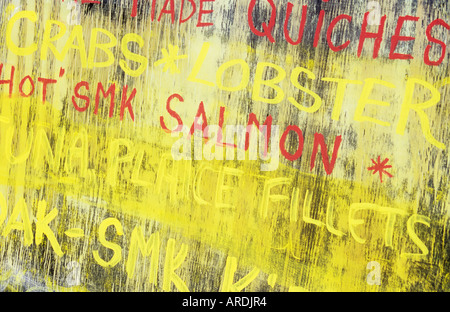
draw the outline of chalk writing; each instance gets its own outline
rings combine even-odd
[[[447,69],[448,1],[441,0],[407,4],[396,1],[305,1],[298,3],[275,0],[221,1],[208,0],[34,1],[0,0],[0,36],[4,43],[0,52],[0,150],[4,158],[0,166],[0,291],[221,291],[225,292],[318,291],[448,291],[448,255],[448,138],[450,134],[446,121],[450,110],[445,104],[449,82]],[[267,304],[262,296],[231,296],[222,305],[252,308]],[[188,299],[182,306],[215,306],[219,302]]]

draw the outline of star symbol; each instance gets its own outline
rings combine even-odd
[[[379,174],[381,183],[383,182],[382,177],[383,179],[383,174],[385,174],[390,178],[392,178],[394,176],[385,170],[385,169],[392,168],[392,166],[390,165],[386,165],[389,160],[390,159],[386,158],[381,162],[381,160],[380,156],[378,156],[377,161],[376,163],[372,158],[371,160],[374,165],[375,166],[369,167],[368,166],[368,170],[373,170],[373,174],[377,173],[378,172]]]
[[[187,58],[187,55],[178,55],[179,46],[174,46],[169,44],[169,49],[162,48],[161,50],[164,57],[154,63],[155,66],[159,66],[163,64],[165,64],[163,71],[166,72],[169,68],[171,74],[177,73],[181,73],[177,66],[175,62],[176,60]]]

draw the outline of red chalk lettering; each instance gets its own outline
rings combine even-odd
[[[172,94],[167,100],[166,105],[166,109],[170,116],[174,117],[177,121],[178,123],[177,127],[174,131],[174,132],[178,132],[182,129],[183,123],[181,118],[175,111],[171,109],[170,104],[172,100],[172,99],[177,98],[180,102],[184,102],[184,100],[182,96],[178,94]],[[160,115],[160,124],[163,130],[164,130],[169,133],[172,133],[172,131],[168,129],[164,121],[164,117]]]
[[[391,45],[389,57],[391,59],[413,59],[413,55],[399,53],[395,53],[396,48],[399,41],[410,41],[415,39],[415,37],[405,36],[400,36],[401,29],[405,21],[413,21],[417,22],[419,19],[419,17],[407,16],[401,16],[398,20],[394,36],[392,36],[391,41]]]
[[[312,154],[311,156],[310,169],[312,171],[314,167],[319,145],[320,145],[323,165],[326,172],[329,176],[331,174],[334,168],[337,157],[338,151],[342,140],[342,136],[337,136],[335,140],[334,145],[331,162],[330,163],[327,148],[323,135],[315,132],[314,139],[314,144]]]
[[[98,115],[98,108],[100,100],[100,91],[105,99],[110,96],[110,104],[109,115],[110,119],[113,116],[115,103],[114,101],[115,97],[115,84],[111,85],[105,93],[105,91],[101,82],[99,82],[97,86],[97,90],[95,100],[95,107],[94,114]]]
[[[341,14],[332,20],[328,28],[327,33],[327,41],[329,46],[332,51],[336,52],[340,51],[344,49],[350,44],[350,40],[348,40],[344,43],[342,45],[336,46],[333,44],[332,40],[331,40],[334,28],[338,22],[344,19],[348,21],[349,22],[351,22],[352,18],[351,16],[343,14]]]
[[[300,24],[299,29],[299,33],[298,37],[296,41],[293,41],[289,34],[288,25],[291,14],[292,14],[293,4],[289,2],[287,6],[286,17],[284,24],[284,34],[286,41],[292,45],[297,45],[301,43],[302,41],[305,25],[306,24],[307,12],[308,6],[306,5],[302,6],[302,15]]]
[[[205,27],[214,25],[213,21],[207,22],[204,20],[206,15],[211,15],[214,11],[212,8],[206,9],[204,5],[208,2],[215,2],[215,0],[183,0],[179,1],[171,0],[165,0],[158,15],[157,13],[156,4],[157,0],[151,0],[151,10],[150,15],[152,23],[156,19],[159,23],[165,14],[166,15],[170,16],[171,24],[175,24],[176,18],[179,19],[178,23],[181,24],[185,23],[193,18],[196,13],[198,13],[196,27]],[[131,13],[131,17],[136,17],[138,12],[138,0],[133,0],[132,10]],[[186,2],[189,2],[190,9],[189,13],[186,18],[185,11],[185,6]],[[176,11],[179,10],[179,15],[176,16]]]
[[[19,84],[19,91],[20,95],[24,97],[28,97],[32,95],[34,93],[35,87],[33,79],[28,75],[21,80]],[[31,86],[31,89],[29,93],[27,94],[23,91],[23,87],[24,83],[28,80]]]
[[[218,146],[227,146],[235,148],[237,147],[237,145],[233,143],[229,143],[225,142],[222,141],[223,135],[223,129],[224,119],[225,107],[221,106],[220,107],[219,119],[219,123],[218,125],[220,129],[220,130],[217,135],[217,142]]]
[[[89,91],[89,83],[85,81],[82,81],[76,84],[74,91],[75,96],[72,96],[72,101],[73,105],[77,111],[82,112],[83,112],[88,109],[90,102],[90,98],[87,96],[78,94],[81,87],[85,87],[87,91],[88,89]],[[78,105],[75,100],[76,97],[85,101],[85,106],[83,107],[78,106]]]
[[[250,113],[249,116],[246,132],[245,143],[245,150],[249,150],[250,140],[250,134],[252,130],[252,124],[256,126],[259,131],[260,127],[260,124],[254,113]],[[264,120],[263,126],[266,126],[266,133],[268,137],[265,140],[265,146],[264,155],[266,155],[268,150],[268,146],[271,132],[272,122],[273,117],[270,114],[268,117],[267,115],[265,122]]]
[[[112,118],[114,114],[115,100],[116,96],[115,95],[116,87],[115,83],[109,86],[108,90],[106,92],[102,83],[100,81],[97,85],[97,88],[95,98],[95,105],[94,114],[97,115],[100,101],[100,93],[102,94],[104,99],[110,98],[109,118]],[[89,90],[89,82],[82,81],[77,84],[74,90],[74,94],[75,94],[72,98],[72,102],[74,106],[77,111],[82,112],[86,111],[89,106],[90,102],[89,96],[81,95],[79,93],[80,89],[83,87]],[[129,97],[127,92],[129,87],[126,84],[123,88],[122,93],[120,111],[120,121],[122,121],[124,117],[126,108],[130,116],[134,122],[134,114],[133,109],[131,103],[135,96],[138,91],[134,87]],[[85,101],[85,106],[82,107],[76,103],[76,98],[81,99]]]
[[[285,131],[282,135],[280,141],[280,150],[282,155],[287,159],[291,161],[294,161],[301,157],[303,150],[304,140],[302,132],[298,126],[294,125],[291,125],[287,127]],[[286,150],[285,145],[286,139],[288,135],[291,131],[295,132],[297,134],[298,140],[298,146],[296,152],[293,154],[291,154]]]
[[[137,10],[138,0],[133,0],[133,4],[132,8],[131,17],[136,17],[137,15]],[[153,22],[153,17],[152,20]]]
[[[47,85],[50,84],[54,84],[58,81],[54,79],[43,78],[39,77],[38,80],[38,81],[43,83],[43,89],[42,98],[42,102],[45,103],[46,99],[47,89]]]
[[[448,30],[450,30],[450,25],[445,22],[441,19],[436,19],[429,24],[426,30],[426,36],[428,41],[437,44],[441,46],[441,54],[440,58],[436,61],[431,61],[430,58],[430,51],[432,47],[431,45],[427,45],[424,55],[424,62],[426,65],[435,66],[440,65],[443,61],[446,55],[446,45],[444,42],[433,37],[431,33],[432,29],[436,26],[441,26],[447,29]]]
[[[197,112],[197,113],[195,116],[194,121],[190,129],[190,134],[192,135],[196,129],[201,129],[203,133],[205,129],[208,125],[206,114],[204,107],[203,100],[199,105]],[[202,118],[202,124],[201,127],[198,123],[199,117],[201,116]]]
[[[0,85],[5,84],[9,84],[9,97],[11,97],[12,96],[14,80],[15,67],[13,65],[11,68],[10,75],[10,79],[8,80],[0,80]],[[0,64],[0,78],[2,73],[3,67],[4,64]]]
[[[163,8],[160,13],[158,20],[158,23],[161,19],[163,14],[170,14],[171,18],[171,23],[174,24],[175,20],[175,7],[174,0],[166,0],[164,4]],[[170,10],[165,9],[170,2]]]
[[[192,0],[188,0],[191,5],[192,9],[191,13],[190,14],[187,18],[183,19],[183,15],[184,7],[185,0],[182,0],[181,5],[179,20],[179,24],[185,23],[187,21],[195,14],[196,10],[196,5],[194,1]]]
[[[316,29],[313,43],[313,47],[316,48],[318,45],[322,28],[325,12],[324,10],[321,10],[319,14],[317,25]]]
[[[249,5],[248,12],[248,20],[249,26],[252,32],[256,35],[262,37],[266,37],[268,38],[270,42],[274,43],[275,41],[274,36],[273,38],[272,32],[275,26],[276,22],[276,7],[273,1],[274,0],[267,0],[267,1],[271,7],[272,12],[271,13],[271,17],[269,23],[270,24],[262,23],[262,25],[263,31],[257,30],[255,26],[253,20],[253,16],[254,8],[256,4],[256,0],[251,0]]]
[[[203,7],[203,3],[206,2],[213,2],[216,0],[200,0],[199,10],[198,15],[198,22],[196,26],[198,27],[202,27],[211,26],[214,24],[211,22],[206,23],[202,22],[202,18],[204,14],[209,14],[213,13],[213,10],[204,10]]]
[[[127,93],[128,87],[126,84],[123,88],[121,105],[120,114],[120,118],[121,122],[123,120],[125,108],[127,108],[131,118],[133,121],[134,123],[134,115],[133,110],[131,104],[131,102],[135,96],[137,92],[135,88],[134,87],[129,97],[127,99]]]
[[[373,54],[374,59],[378,57],[378,53],[383,39],[383,35],[386,19],[386,15],[385,15],[381,18],[379,27],[378,28],[378,32],[374,33],[371,33],[367,31],[368,21],[368,17],[370,13],[371,12],[366,12],[364,16],[362,27],[360,35],[359,44],[357,54],[358,57],[362,56],[361,55],[364,43],[367,38],[374,39],[375,39]]]

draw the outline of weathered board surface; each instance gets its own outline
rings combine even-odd
[[[41,0],[0,0],[0,289],[4,291],[86,291],[109,292],[148,291],[275,291],[450,291],[449,198],[449,51],[449,2],[445,0],[428,1],[366,0],[329,1],[239,0],[125,0],[88,3]]]

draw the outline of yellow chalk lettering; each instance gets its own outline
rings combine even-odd
[[[419,248],[422,253],[402,253],[401,256],[404,257],[411,258],[419,260],[425,258],[429,254],[429,250],[426,246],[418,236],[415,231],[415,224],[420,223],[430,227],[431,219],[425,216],[414,214],[407,220],[407,232],[409,236],[413,241]]]
[[[248,64],[244,60],[240,59],[235,59],[237,60],[232,60],[225,63],[221,65],[216,73],[216,84],[219,89],[232,92],[237,91],[243,90],[248,85],[250,77],[250,69]],[[240,65],[242,72],[241,80],[237,86],[233,87],[223,86],[223,75],[227,70],[236,65]]]
[[[393,246],[392,242],[395,225],[396,217],[398,215],[406,215],[406,211],[389,207],[386,207],[376,206],[371,208],[374,209],[380,212],[380,213],[387,214],[387,217],[385,233],[385,244],[388,248]]]
[[[214,83],[209,81],[197,78],[198,75],[202,67],[205,60],[210,47],[210,43],[208,42],[204,42],[202,46],[201,50],[192,70],[189,75],[187,79],[189,81],[200,83],[205,85],[214,87],[215,85]]]
[[[201,194],[200,196],[201,183],[204,173],[208,170],[212,172],[216,172],[215,171],[211,166],[205,165],[201,165],[203,166],[199,169],[194,178],[193,196],[195,201],[199,204],[202,205],[210,205],[211,203],[202,198]]]
[[[252,100],[264,102],[270,104],[277,104],[281,102],[284,97],[284,93],[282,89],[278,84],[286,77],[286,73],[284,69],[276,64],[265,62],[261,62],[257,64],[254,80],[252,95]],[[265,98],[260,95],[262,85],[268,86],[274,90],[276,95],[275,98]],[[271,68],[276,70],[277,74],[274,78],[266,80],[263,79],[266,68]]]
[[[405,97],[402,105],[398,124],[396,129],[396,133],[402,135],[404,134],[405,128],[407,123],[410,110],[414,110],[417,114],[421,122],[421,126],[422,132],[428,142],[437,147],[441,149],[445,149],[446,145],[438,141],[434,138],[431,132],[431,127],[429,119],[427,115],[424,110],[431,107],[435,105],[440,101],[441,97],[440,93],[434,86],[427,82],[419,79],[409,78],[406,84]],[[431,92],[432,96],[430,99],[422,103],[413,104],[413,95],[416,84],[423,86]]]
[[[299,195],[300,191],[298,187],[294,187],[292,193],[291,197],[290,210],[290,222],[292,223],[296,223],[298,220],[298,215],[299,199]]]
[[[339,120],[343,104],[345,91],[348,84],[363,84],[363,82],[358,80],[352,80],[336,78],[331,78],[325,77],[327,78],[322,78],[323,81],[335,82],[337,83],[335,100],[332,112],[331,118],[334,120]]]
[[[58,215],[58,211],[56,208],[52,209],[46,216],[47,203],[44,199],[38,202],[38,209],[36,219],[36,224],[35,241],[36,245],[42,244],[44,234],[49,241],[53,249],[58,256],[61,257],[64,255],[54,233],[49,226],[49,223]]]
[[[108,218],[103,220],[99,227],[98,231],[99,239],[100,243],[105,247],[114,251],[114,254],[109,261],[106,261],[101,258],[98,250],[93,250],[93,255],[96,262],[103,267],[111,268],[118,264],[122,259],[122,249],[119,245],[106,240],[106,231],[109,226],[115,226],[117,235],[122,236],[123,234],[123,229],[121,224],[119,220],[115,218]]]
[[[79,238],[84,237],[84,230],[80,228],[72,228],[70,229],[65,231],[64,234],[69,237],[74,238]]]
[[[31,151],[33,138],[33,130],[34,129],[30,128],[28,133],[27,134],[27,146],[25,150],[25,151],[18,155],[14,156],[12,153],[11,149],[14,144],[12,143],[16,140],[14,140],[14,126],[11,125],[6,132],[5,137],[6,135],[5,141],[6,141],[4,146],[6,158],[9,162],[11,164],[19,164],[25,162],[28,158]]]
[[[303,206],[303,220],[304,222],[314,224],[318,226],[323,226],[326,225],[322,222],[318,220],[311,218],[311,206],[313,193],[311,192],[310,194],[309,190],[307,190],[305,196]]]
[[[55,173],[59,171],[61,157],[65,134],[65,127],[60,127],[58,137],[56,142],[55,153],[53,154],[49,140],[47,135],[44,129],[39,129],[36,134],[34,148],[34,160],[33,164],[35,171],[43,168],[44,159],[46,159],[50,169]]]
[[[237,269],[237,258],[228,256],[227,259],[224,274],[220,292],[238,292],[242,290],[249,285],[252,281],[256,279],[261,269],[256,268],[252,269],[248,274],[241,279],[234,283],[234,276]]]
[[[163,191],[162,185],[168,185],[169,189],[170,199],[173,200],[176,198],[177,189],[178,181],[178,162],[172,160],[168,154],[164,154],[161,158],[158,169],[156,183],[156,189],[159,194]]]
[[[176,269],[181,266],[186,257],[188,252],[188,248],[186,244],[182,244],[179,252],[176,257],[174,257],[175,251],[175,239],[169,239],[167,244],[164,269],[163,288],[164,291],[170,291],[171,287],[171,283],[173,282],[177,289],[182,292],[188,292],[189,290],[186,284],[175,272]]]
[[[116,185],[119,168],[119,163],[132,163],[133,158],[134,154],[134,147],[132,141],[127,139],[116,139],[110,143],[112,144],[109,149],[108,170],[107,172],[106,181],[109,185],[114,186]],[[120,147],[122,146],[126,148],[126,153],[120,157]]]
[[[160,237],[159,232],[152,233],[150,237],[146,243],[143,232],[141,227],[137,226],[133,230],[131,237],[129,248],[129,252],[126,264],[126,271],[130,279],[134,276],[135,268],[138,257],[139,249],[144,258],[151,255],[150,270],[149,279],[149,283],[156,284],[157,278],[158,269],[160,252]]]
[[[370,204],[355,203],[350,205],[349,216],[349,220],[348,218],[349,224],[349,229],[352,236],[358,243],[365,244],[366,240],[357,235],[354,228],[355,226],[364,224],[364,220],[362,219],[355,219],[355,215],[358,211],[367,209],[367,205],[369,205]]]
[[[143,47],[144,41],[142,37],[136,34],[132,33],[128,33],[122,38],[121,43],[121,50],[125,58],[140,64],[138,68],[134,70],[130,68],[125,60],[120,60],[119,63],[120,66],[125,73],[133,77],[137,77],[141,75],[147,69],[148,65],[148,59],[142,55],[136,54],[132,52],[128,49],[128,42],[135,42],[140,46],[138,47]]]
[[[66,56],[70,48],[79,50],[80,56],[81,64],[83,68],[87,67],[88,62],[87,61],[87,57],[85,44],[82,30],[83,30],[81,25],[75,25],[72,30],[70,35],[66,42],[58,59],[58,60],[63,61]],[[74,40],[76,39],[78,43],[78,45],[74,45]]]
[[[327,205],[326,220],[326,226],[328,231],[333,234],[337,236],[341,236],[345,235],[343,232],[338,230],[334,228],[332,220],[333,211],[334,209],[333,208],[334,206],[331,201],[331,197],[330,199],[329,197]]]
[[[68,152],[67,160],[65,164],[65,169],[68,174],[74,174],[75,164],[74,159],[79,159],[79,176],[86,177],[88,173],[88,137],[86,129],[82,128],[79,132],[75,133],[71,141],[70,146]]]
[[[203,147],[203,159],[208,160],[223,160],[223,151],[224,149],[222,145],[218,143],[219,134],[222,135],[222,130],[219,126],[215,125],[210,125],[204,128],[204,135],[208,138],[206,142]],[[198,141],[194,138],[194,145]],[[196,154],[193,156],[197,156]],[[201,149],[201,143],[200,146]]]
[[[132,170],[131,181],[133,183],[140,186],[149,186],[151,183],[148,181],[142,180],[140,177],[140,173],[144,156],[144,151],[145,150],[141,149],[136,154],[134,165]]]
[[[91,32],[91,36],[89,49],[88,62],[88,68],[101,67],[106,67],[111,66],[114,62],[114,55],[110,49],[117,45],[117,38],[110,32],[100,28],[94,28]],[[97,62],[95,61],[96,51],[97,48],[101,50],[106,53],[107,57],[107,61]],[[103,43],[97,43],[99,33],[102,33],[108,37],[109,42]]]
[[[34,43],[29,46],[25,48],[21,48],[16,45],[13,41],[13,37],[17,38],[21,37],[16,34],[15,32],[13,36],[13,30],[16,23],[18,21],[21,19],[27,19],[33,22],[37,22],[37,14],[32,11],[20,11],[14,15],[9,21],[7,25],[6,32],[6,44],[9,50],[15,54],[19,56],[23,56],[30,55],[38,49],[38,44]]]
[[[13,230],[24,231],[24,246],[30,246],[33,242],[33,236],[29,213],[24,198],[20,198],[16,205],[14,207],[8,222],[2,234],[5,238]],[[21,221],[18,221],[19,214]]]
[[[394,84],[382,80],[371,78],[367,78],[369,79],[365,79],[365,83],[363,87],[363,90],[359,100],[355,111],[354,120],[361,122],[367,121],[375,123],[386,127],[390,126],[390,123],[376,119],[371,117],[363,116],[364,109],[367,104],[371,104],[381,106],[389,106],[389,103],[384,101],[369,99],[372,92],[374,85],[377,84],[387,87],[391,88],[395,88]]]
[[[41,54],[40,56],[41,60],[47,60],[48,52],[48,48],[52,51],[57,60],[62,61],[64,60],[65,54],[59,52],[53,43],[54,42],[62,38],[66,32],[67,28],[65,24],[59,21],[55,20],[47,20],[44,28],[44,32],[42,41],[41,46]],[[51,38],[51,33],[53,28],[53,24],[57,26],[57,33]]]
[[[322,104],[322,100],[320,96],[314,92],[306,88],[299,83],[298,78],[301,73],[306,73],[307,78],[314,80],[316,77],[314,73],[305,68],[299,67],[295,67],[291,74],[291,82],[295,87],[313,97],[314,99],[314,103],[311,107],[306,107],[302,105],[293,97],[289,97],[288,100],[296,107],[300,110],[310,113],[314,113],[320,108]]]
[[[406,211],[389,207],[383,207],[375,204],[363,203],[355,203],[350,206],[349,219],[349,225],[350,231],[354,239],[360,243],[364,244],[366,239],[363,239],[357,235],[354,229],[354,226],[363,224],[365,220],[359,219],[355,219],[355,215],[358,211],[369,210],[375,211],[383,214],[387,214],[387,218],[384,238],[386,247],[392,247],[393,234],[394,232],[396,217],[398,215],[406,215]]]
[[[227,204],[222,202],[223,198],[223,193],[226,191],[230,191],[239,186],[234,186],[226,185],[225,182],[225,177],[227,176],[236,177],[238,178],[242,176],[244,172],[241,170],[232,168],[224,167],[219,173],[217,181],[215,197],[215,207],[218,208],[234,208],[234,205],[231,204]]]
[[[285,200],[289,200],[289,196],[278,194],[271,194],[271,189],[278,186],[287,185],[291,184],[291,179],[287,178],[275,178],[267,180],[264,184],[263,195],[260,206],[259,213],[261,218],[267,218],[268,214],[268,209],[270,201],[277,202]]]

